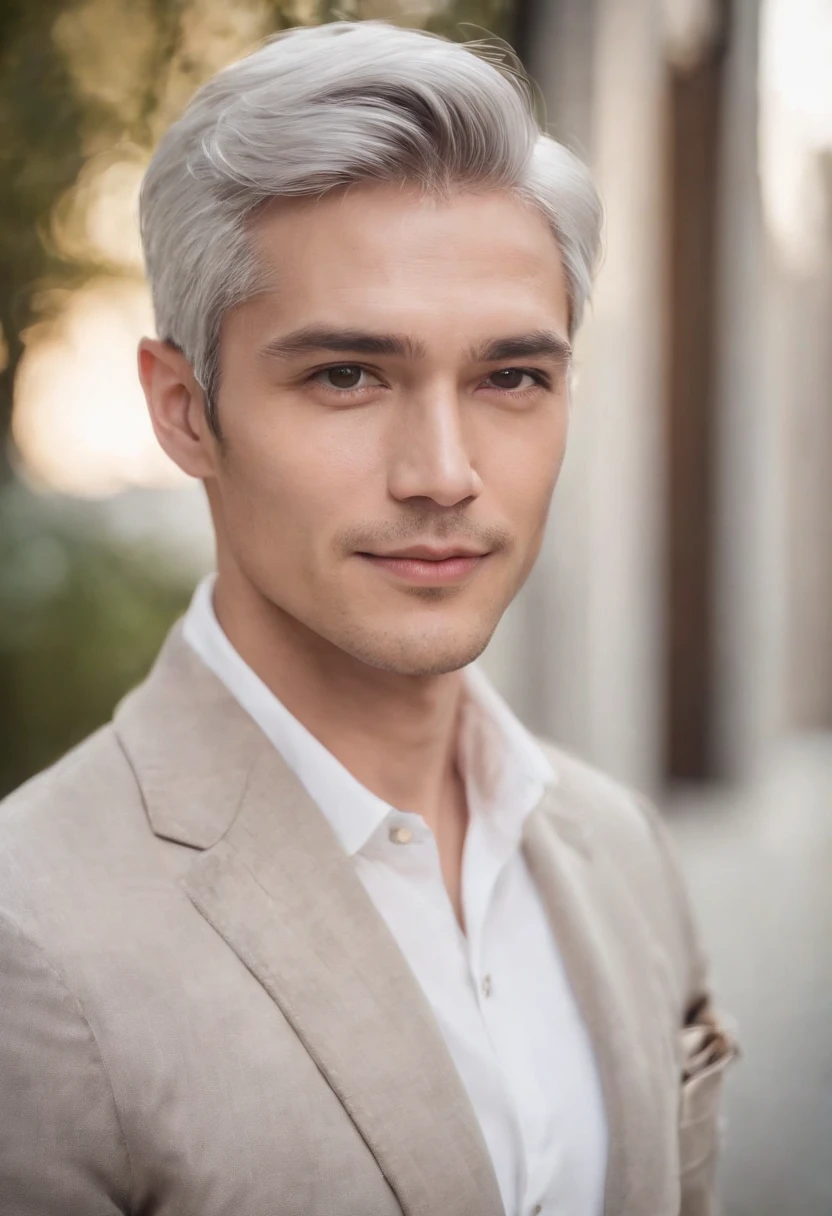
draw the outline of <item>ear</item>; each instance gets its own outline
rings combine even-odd
[[[146,338],[141,340],[138,350],[138,370],[154,431],[162,449],[187,475],[202,479],[211,476],[216,462],[217,441],[207,422],[205,396],[186,357],[169,343]]]

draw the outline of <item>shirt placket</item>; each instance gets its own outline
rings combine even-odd
[[[505,1073],[504,1055],[494,1024],[492,1014],[494,1003],[505,999],[506,995],[501,989],[501,982],[505,977],[495,974],[490,965],[488,946],[489,922],[499,881],[511,856],[511,846],[493,831],[489,831],[486,823],[480,815],[472,811],[463,854],[462,883],[462,897],[467,931],[465,947],[480,1014],[492,1052],[513,1131],[517,1157],[516,1210],[519,1214],[528,1183],[528,1164],[521,1123],[511,1087]]]

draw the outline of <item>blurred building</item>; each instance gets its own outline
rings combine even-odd
[[[580,338],[570,452],[556,496],[546,553],[506,634],[505,657],[494,662],[516,700],[539,726],[637,785],[753,776],[792,733],[832,730],[832,206],[832,11],[827,0],[594,0],[531,0],[522,10],[522,54],[541,88],[551,130],[593,164],[607,209],[606,252],[591,313]]]

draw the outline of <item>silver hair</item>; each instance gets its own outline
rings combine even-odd
[[[264,203],[284,197],[315,196],[362,181],[409,181],[442,193],[457,185],[505,189],[538,207],[546,216],[559,246],[568,284],[571,332],[577,329],[591,286],[600,241],[601,203],[587,169],[569,150],[542,132],[534,115],[532,87],[517,66],[490,47],[457,44],[439,37],[377,21],[342,22],[285,31],[215,76],[197,92],[179,120],[162,137],[144,177],[140,203],[142,239],[159,336],[185,353],[206,396],[209,419],[216,431],[220,328],[224,314],[258,290],[263,280],[249,241],[250,219]]]

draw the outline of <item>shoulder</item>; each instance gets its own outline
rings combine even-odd
[[[5,1195],[15,1212],[104,1211],[106,1188],[107,1210],[130,1210],[130,1164],[109,1072],[87,997],[82,954],[96,955],[107,969],[116,954],[104,936],[111,921],[94,902],[108,863],[101,854],[109,795],[125,798],[131,776],[110,732],[106,728],[0,803],[0,954],[3,978],[0,1005],[0,1092],[10,1096],[12,1117],[4,1129],[0,1209]],[[91,866],[84,861],[87,852],[96,858]]]
[[[537,739],[538,743],[553,768],[556,778],[559,801],[578,817],[592,834],[628,842],[636,846],[650,844],[655,813],[645,797],[577,756],[544,739]]]
[[[556,773],[556,784],[549,805],[549,814],[571,825],[605,877],[605,885],[618,890],[621,902],[636,912],[675,980],[674,985],[688,1000],[695,999],[706,983],[706,966],[680,863],[662,815],[648,797],[603,773],[580,758],[544,740],[538,741]]]
[[[667,837],[657,810],[646,796],[609,776],[577,756],[561,749],[546,740],[538,740],[555,773],[556,781],[551,805],[554,812],[572,821],[580,834],[605,853],[615,854],[624,870],[666,865]]]
[[[38,774],[0,802],[0,905],[7,908],[48,907],[72,898],[73,891],[89,885],[109,869],[116,855],[130,848],[134,840],[150,833],[137,780],[111,726],[105,726],[47,769]]]
[[[80,743],[52,765],[34,776],[0,801],[0,843],[8,836],[27,829],[29,824],[40,827],[43,816],[54,819],[76,812],[79,806],[88,806],[114,787],[122,794],[138,796],[138,788],[127,758],[118,741],[112,726],[108,724]]]

